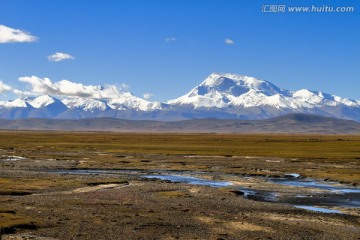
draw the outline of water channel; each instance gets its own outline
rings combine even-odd
[[[209,175],[211,179],[211,173],[201,172],[192,172],[188,171],[184,172],[164,171],[125,170],[114,170],[92,169],[83,170],[79,169],[72,169],[70,170],[56,170],[50,172],[62,174],[92,174],[101,175],[99,174],[132,175],[139,176],[140,178],[155,179],[172,182],[213,187],[225,187],[234,189],[238,195],[255,201],[274,202],[289,204],[294,207],[322,213],[341,213],[341,210],[330,209],[334,207],[360,208],[360,188],[348,186],[340,183],[332,182],[319,181],[309,178],[303,178],[298,174],[285,174],[285,177],[279,178],[253,177],[256,178],[261,178],[261,180],[279,187],[290,187],[292,193],[298,191],[299,193],[308,192],[312,194],[294,194],[285,197],[283,191],[256,189],[256,187],[249,188],[238,183],[234,183],[230,181],[216,180],[209,180]],[[221,175],[226,178],[227,175]],[[238,177],[244,178],[242,175]]]

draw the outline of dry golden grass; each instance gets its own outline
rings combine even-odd
[[[0,147],[4,149],[20,149],[32,151],[54,151],[67,153],[70,152],[99,151],[125,153],[148,153],[173,154],[227,155],[252,156],[299,158],[355,159],[360,159],[360,135],[301,135],[281,134],[277,135],[251,134],[238,135],[224,134],[152,134],[126,133],[93,133],[46,132],[4,131],[0,133]]]
[[[11,228],[15,227],[20,226],[27,228],[31,228],[35,227],[29,217],[22,216],[16,213],[15,211],[6,209],[0,209],[0,225],[2,229],[2,231],[6,232],[9,231],[13,231]]]
[[[30,159],[55,159],[67,162],[74,161],[73,167],[84,168],[132,169],[205,171],[264,175],[291,172],[296,172],[306,176],[323,179],[328,178],[349,183],[360,184],[360,135],[314,135],[270,134],[164,134],[144,133],[81,132],[1,131],[0,136],[0,147],[3,153],[26,157]],[[31,179],[27,182],[15,183],[14,189],[40,189],[59,184],[46,180],[43,187],[41,181],[34,184]],[[141,156],[145,154],[160,154],[160,158],[154,157],[150,160]],[[283,161],[265,162],[264,158],[279,158]],[[188,158],[180,157],[178,155],[201,156],[200,158]],[[250,159],[245,157],[262,157],[262,159]],[[230,156],[240,156],[234,158]]]
[[[163,192],[158,192],[157,195],[161,197],[163,197],[174,198],[187,196],[187,194],[183,192],[179,191],[161,191]]]

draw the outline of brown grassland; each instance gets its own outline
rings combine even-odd
[[[36,149],[50,147],[56,151],[78,151],[91,150],[113,152],[149,153],[168,154],[184,154],[217,155],[260,156],[267,157],[304,158],[352,159],[360,157],[360,135],[321,135],[279,134],[275,135],[267,134],[176,134],[148,133],[149,134],[133,133],[91,132],[92,133],[54,132],[1,131],[0,134],[0,143],[3,148]]]
[[[16,155],[32,158],[50,158],[54,155],[65,155],[69,152],[81,154],[73,157],[78,158],[97,152],[116,154],[156,154],[174,156],[181,155],[259,157],[270,158],[283,158],[288,164],[274,166],[285,172],[297,172],[309,176],[319,178],[330,178],[340,181],[345,181],[360,184],[359,168],[360,156],[360,135],[309,135],[277,134],[279,135],[249,134],[234,135],[228,134],[155,134],[96,132],[89,133],[49,132],[28,132],[24,131],[14,132],[0,132],[0,146],[4,149],[14,149]],[[211,170],[210,164],[220,165],[223,172],[234,172],[235,165],[239,164],[239,170],[242,165],[253,164],[253,168],[260,164],[246,158],[234,159],[230,158],[216,159],[206,159],[208,166],[199,166],[202,160],[187,160],[189,164],[179,165],[176,160],[172,161],[166,160],[162,164],[167,163],[167,167],[178,170]],[[98,156],[92,160],[91,165],[85,163],[78,166],[85,168],[103,168],[106,164],[108,168],[147,168],[151,165],[141,161],[125,164],[117,158],[106,158]],[[247,172],[252,170],[246,169]]]
[[[144,196],[136,196],[136,189],[146,185],[146,181],[127,176],[91,176],[53,175],[40,172],[44,170],[69,169],[121,169],[161,171],[165,170],[188,171],[200,171],[219,174],[237,174],[249,176],[281,176],[287,173],[298,173],[303,176],[323,180],[332,180],[355,186],[360,185],[360,135],[278,134],[194,134],[83,132],[6,131],[0,131],[0,148],[2,161],[0,161],[0,225],[5,233],[11,233],[15,229],[30,231],[25,229],[38,229],[38,233],[65,240],[70,232],[65,233],[56,228],[57,224],[76,227],[82,215],[68,215],[64,220],[74,218],[72,225],[66,225],[60,213],[72,212],[70,206],[87,208],[89,203],[83,204],[79,198],[68,199],[69,193],[88,196],[92,188],[104,184],[120,186],[130,183],[133,188],[125,188],[128,195],[123,196],[124,202],[116,216],[128,218],[128,222],[134,221],[133,225],[140,224],[138,218],[146,216],[147,220],[153,223],[142,228],[134,227],[139,231],[127,239],[143,239],[156,234],[156,223],[162,228],[163,221],[177,222],[171,216],[167,206],[157,214],[155,209],[142,209],[134,207]],[[242,232],[247,239],[260,239],[268,233],[269,239],[277,239],[272,225],[261,223],[266,216],[256,218],[263,206],[259,205],[252,213],[256,220],[239,223],[240,215],[236,216],[237,221],[226,222],[225,218],[218,212],[207,210],[197,211],[195,207],[189,203],[188,208],[180,207],[185,214],[193,214],[192,219],[199,224],[191,227],[199,230],[199,236],[168,230],[166,237],[153,239],[238,239],[234,236]],[[148,184],[152,201],[161,203],[165,200],[182,207],[189,199],[197,199],[205,204],[207,197],[197,188],[180,185],[166,185],[151,180]],[[37,194],[46,194],[58,191],[64,194],[62,205],[53,209],[34,199]],[[309,222],[301,227],[302,234],[308,233],[309,239],[329,239],[324,235],[319,235]],[[92,226],[109,225],[107,217],[92,217]],[[292,217],[294,225],[291,231],[294,237],[278,239],[299,239],[295,225],[299,224],[295,213]],[[271,211],[271,221],[279,222],[286,221],[287,215],[276,215]],[[214,193],[224,194],[230,199],[231,192],[225,189],[210,189]],[[87,233],[83,236],[77,235],[71,239],[90,239],[99,236]],[[340,220],[329,218],[321,222],[324,226]],[[24,157],[26,160],[6,161],[10,156]],[[234,199],[227,203],[229,207],[237,201],[242,201],[246,204],[258,204]],[[357,217],[353,222],[359,229],[360,222]],[[83,220],[84,227],[89,231],[90,224]],[[111,200],[101,200],[101,196],[94,196],[109,205]],[[228,229],[228,233],[220,235],[221,229]],[[213,201],[226,201],[219,196],[219,200],[215,196]],[[205,225],[213,230],[206,234]],[[199,214],[207,211],[213,212],[209,215]],[[277,232],[286,236],[286,230]],[[58,200],[49,197],[49,202]],[[34,211],[34,206],[42,210]],[[131,234],[128,229],[123,234]],[[106,205],[99,205],[101,210]],[[264,209],[270,208],[265,203]],[[79,188],[78,192],[70,192]],[[254,229],[246,232],[247,228]],[[53,229],[49,233],[46,229]],[[131,205],[132,210],[127,209]]]

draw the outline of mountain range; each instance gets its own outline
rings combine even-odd
[[[106,99],[99,99],[79,97],[71,97],[59,99],[48,95],[15,99],[11,101],[0,101],[0,118],[9,120],[33,118],[58,119],[116,118],[131,120],[148,120],[171,121],[206,118],[254,120],[271,118],[294,113],[309,114],[352,120],[360,122],[360,101],[353,100],[317,91],[312,91],[305,89],[294,91],[282,89],[267,81],[246,76],[227,73],[213,73],[200,84],[181,97],[165,102],[152,102],[139,98],[128,92],[121,93],[118,98]]]

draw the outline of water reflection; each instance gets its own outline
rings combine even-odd
[[[179,175],[148,175],[143,177],[148,178],[154,178],[163,180],[167,180],[173,182],[185,183],[190,184],[206,186],[215,187],[225,187],[233,185],[231,182],[226,182],[210,180],[194,177]]]

